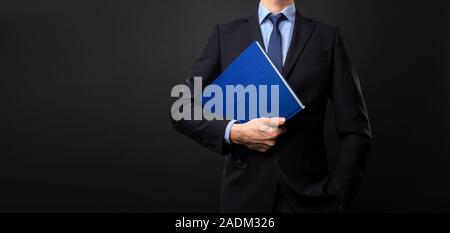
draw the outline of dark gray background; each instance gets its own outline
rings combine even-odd
[[[219,191],[223,158],[201,147],[173,130],[169,118],[171,86],[182,80],[214,24],[251,14],[257,7],[258,1],[227,0],[222,1],[190,0],[164,1],[47,1],[0,1],[0,145],[0,211],[152,211],[159,212],[188,211],[219,211]],[[373,127],[375,143],[362,189],[353,210],[368,211],[450,211],[450,202],[449,67],[449,23],[444,1],[393,0],[297,0],[297,8],[306,16],[340,26],[361,80]],[[331,162],[337,145],[331,112],[328,113],[326,132]]]

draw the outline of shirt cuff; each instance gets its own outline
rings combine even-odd
[[[226,142],[226,143],[231,145],[232,144],[230,140],[230,133],[232,125],[238,121],[236,120],[231,120],[228,124],[225,130],[225,133],[224,138]]]

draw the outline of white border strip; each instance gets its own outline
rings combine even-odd
[[[260,49],[263,54],[264,54],[266,58],[270,63],[280,78],[284,83],[288,89],[294,97],[295,99],[302,109],[305,109],[305,106],[303,104],[289,85],[283,77],[279,72],[277,68],[274,65],[264,50],[261,46],[257,40],[256,43]]]

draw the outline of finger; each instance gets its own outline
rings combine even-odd
[[[274,131],[280,126],[284,125],[285,121],[286,121],[285,118],[281,117],[276,117],[272,118],[261,118],[262,125],[261,123],[259,130],[265,132],[270,131]]]
[[[260,145],[259,146],[255,146],[249,147],[250,149],[261,152],[267,152],[268,150],[268,148]]]
[[[284,127],[280,128],[277,128],[272,131],[270,131],[266,132],[266,138],[271,140],[275,140],[280,136],[286,132],[286,128]]]
[[[260,121],[265,124],[268,123],[266,124],[270,123],[271,119],[272,118],[262,117],[263,118],[259,118],[255,120]]]
[[[266,125],[276,128],[285,124],[286,120],[284,117],[272,117],[274,118],[269,118],[271,119],[267,122],[265,122]]]
[[[259,151],[261,150],[265,150],[269,148],[269,147],[262,142],[258,142],[260,143],[250,145],[247,147],[253,150]]]
[[[265,140],[263,143],[265,147],[269,147],[270,148],[274,146],[275,146],[276,142],[275,140]]]
[[[259,144],[259,148],[261,149],[258,149],[262,152],[266,152],[267,151],[272,147],[268,145],[265,143],[261,143],[263,144]]]
[[[269,149],[270,148],[262,147],[259,149],[258,150],[258,151],[264,153],[268,151]]]
[[[264,132],[271,132],[276,130],[278,128],[271,125],[268,123],[266,124],[261,124],[259,128],[259,131]]]

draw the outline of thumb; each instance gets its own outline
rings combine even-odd
[[[277,127],[281,126],[285,124],[286,120],[284,117],[274,117],[270,118],[267,122],[266,120],[265,124],[272,127]]]

